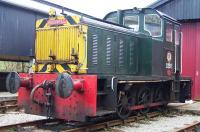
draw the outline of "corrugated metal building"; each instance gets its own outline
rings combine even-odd
[[[12,5],[4,2],[0,2],[0,53],[0,59],[3,60],[28,61],[29,57],[27,57],[33,55],[34,51],[35,30],[35,21],[39,18],[43,17],[47,17],[47,14],[46,14],[28,9],[23,8]]]
[[[171,16],[177,19],[182,25],[183,38],[182,41],[182,75],[188,76],[192,76],[193,82],[192,95],[193,99],[199,99],[200,97],[200,0],[159,0],[154,3],[151,5],[147,7],[152,8],[154,8]]]
[[[37,19],[41,18],[48,17],[48,13],[50,8],[54,8],[58,14],[62,12],[62,13],[69,14],[77,14],[91,18],[95,18],[93,17],[85,14],[56,4],[46,1],[42,0],[32,0],[28,1],[24,0],[20,1],[12,0],[0,0],[0,54],[0,61],[3,60],[25,61],[29,60],[28,56],[30,56],[34,55],[34,51],[35,29],[35,23]]]
[[[48,15],[49,14],[38,11],[18,6],[13,3],[8,3],[8,1],[2,1],[0,0],[0,91],[5,91],[5,79],[9,71],[16,71],[20,72],[24,71],[25,62],[22,63],[22,61],[29,61],[30,57],[28,57],[34,55],[34,51],[35,31],[35,21],[40,18],[43,17],[47,17]],[[11,62],[11,61],[15,61],[16,62]]]

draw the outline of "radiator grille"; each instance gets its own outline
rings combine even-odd
[[[69,27],[59,28],[41,29],[37,30],[36,35],[36,57],[38,61],[49,61],[53,59],[50,57],[51,55],[56,57],[56,61],[68,61],[66,62],[72,61],[74,57],[73,58],[72,54],[78,54],[79,52],[79,42],[80,38],[79,31],[79,27],[77,26],[71,26]]]

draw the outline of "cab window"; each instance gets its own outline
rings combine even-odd
[[[151,36],[154,37],[161,37],[162,35],[162,19],[156,14],[146,14],[144,17],[144,30],[145,30],[150,33]]]
[[[109,22],[116,23],[118,23],[117,12],[116,12],[109,14],[106,18],[105,20]]]
[[[124,16],[123,23],[124,21],[124,26],[126,26],[134,29],[134,31],[138,31],[139,29],[139,17],[140,16],[131,14],[127,14]]]
[[[166,33],[165,34],[167,43],[168,42],[172,42],[173,40],[173,27],[172,23],[168,23],[167,21],[166,26]]]
[[[175,44],[178,45],[180,44],[180,26],[175,26]]]

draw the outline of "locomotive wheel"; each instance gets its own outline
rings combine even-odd
[[[154,90],[153,99],[154,102],[159,102],[163,101],[163,93],[161,88],[157,88]]]
[[[132,111],[128,108],[133,104],[132,102],[132,98],[125,92],[120,91],[119,93],[117,107],[117,114],[121,119],[125,119],[129,117]]]
[[[141,114],[145,114],[149,112],[150,109],[148,105],[151,103],[151,92],[149,88],[144,88],[140,90],[139,90],[137,98],[137,104],[140,105],[144,105],[145,108],[141,109],[140,112]]]

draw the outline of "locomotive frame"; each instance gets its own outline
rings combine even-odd
[[[35,62],[33,66],[33,73],[20,73],[20,76],[16,73],[10,73],[7,78],[6,84],[8,90],[12,93],[19,91],[18,104],[25,109],[26,113],[41,115],[68,120],[85,121],[90,117],[94,117],[106,115],[112,113],[117,113],[119,117],[123,119],[128,117],[132,111],[139,111],[144,114],[152,107],[157,107],[165,105],[170,102],[179,101],[183,102],[186,99],[190,99],[191,84],[191,79],[187,77],[180,77],[181,67],[181,39],[180,24],[174,19],[162,13],[152,9],[147,8],[141,9],[134,8],[134,9],[114,11],[110,13],[101,21],[89,18],[65,15],[61,16],[56,16],[54,11],[51,10],[49,18],[38,20],[36,24],[36,41]]]

